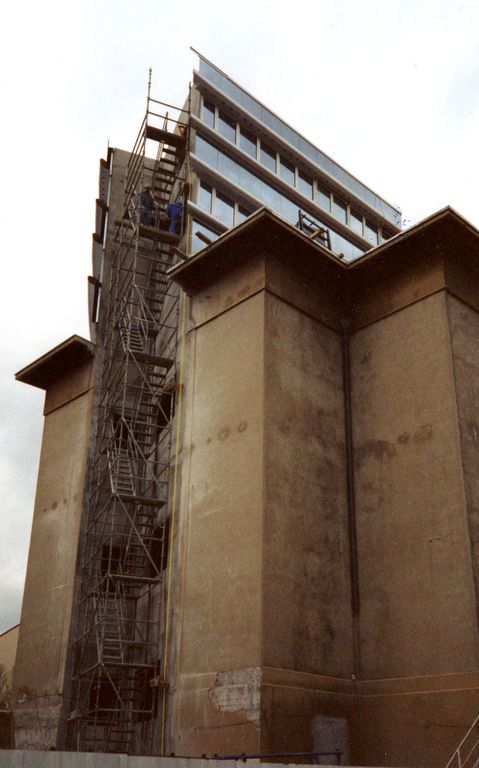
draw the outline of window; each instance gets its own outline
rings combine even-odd
[[[363,250],[351,243],[342,236],[330,229],[331,243],[332,251],[338,254],[342,253],[346,261],[351,261],[363,254]]]
[[[315,199],[318,205],[326,211],[330,211],[331,198],[329,190],[324,187],[318,183],[316,188]]]
[[[363,224],[362,215],[358,212],[351,208],[350,215],[350,228],[358,234],[362,236],[363,232]]]
[[[310,199],[312,198],[313,194],[313,184],[311,179],[302,173],[298,171],[298,178],[297,187],[299,191]]]
[[[267,168],[274,173],[276,173],[276,153],[261,142],[260,157],[260,162]]]
[[[215,107],[213,103],[204,99],[202,109],[202,119],[209,127],[214,128],[215,120]]]
[[[169,425],[174,415],[176,406],[175,391],[176,390],[172,389],[162,393],[159,400],[159,404],[157,416],[157,425],[159,433]]]
[[[149,576],[154,578],[159,574],[166,570],[168,562],[170,531],[170,519],[169,517],[153,531],[150,547],[150,554],[153,562],[149,562]]]
[[[378,230],[376,226],[367,220],[365,222],[365,238],[373,245],[378,245]]]
[[[211,166],[216,169],[224,176],[254,196],[265,205],[293,224],[298,221],[298,203],[293,201],[282,192],[280,192],[255,174],[243,165],[232,159],[228,154],[213,147],[208,141],[197,135],[196,140],[196,147],[197,155]],[[205,245],[198,245],[197,250]]]
[[[218,115],[218,129],[220,134],[233,143],[237,142],[236,141],[236,123],[232,120],[224,113],[220,111]]]
[[[287,161],[280,157],[280,177],[289,184],[294,185],[295,175],[295,170],[293,165]]]
[[[197,155],[209,165],[214,168],[218,169],[220,153],[212,144],[197,133],[195,139],[195,148],[194,150]]]
[[[247,152],[250,156],[256,159],[257,150],[257,146],[256,137],[251,133],[242,127],[240,130],[240,147],[243,151]]]
[[[312,237],[316,242],[320,243],[330,249],[330,234],[328,229],[322,224],[321,224],[314,218],[303,210],[299,210],[299,218],[296,226],[303,232]]]
[[[234,201],[218,192],[217,191],[214,206],[214,215],[228,227],[232,227],[234,220]]]
[[[245,220],[250,214],[250,212],[242,207],[238,206],[236,217],[236,224],[238,224]]]
[[[197,235],[198,232],[206,236],[209,240],[214,241],[218,237],[218,233],[210,229],[206,226],[196,220],[192,220],[192,253],[195,253],[202,249],[208,244]]]
[[[210,213],[212,209],[212,187],[204,182],[202,181],[200,184],[198,192],[198,205],[205,210]]]
[[[344,170],[278,118],[260,103],[250,96],[204,61],[200,61],[200,71],[204,73],[207,80],[216,83],[216,87],[234,102],[239,104],[256,119],[269,127],[272,131],[283,139],[334,178],[355,195],[373,207],[389,219],[392,226],[395,222],[396,210],[351,176]]]
[[[346,223],[347,209],[346,203],[340,200],[333,196],[333,200],[332,211],[333,215],[339,220],[344,223]]]

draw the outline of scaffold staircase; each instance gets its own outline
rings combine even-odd
[[[99,390],[97,437],[89,471],[88,518],[80,553],[82,573],[73,650],[74,666],[71,701],[66,723],[66,749],[144,754],[150,753],[156,709],[158,670],[163,653],[165,589],[164,578],[169,543],[169,490],[172,456],[172,435],[175,399],[178,320],[178,293],[166,274],[177,258],[172,247],[180,243],[184,215],[171,216],[169,206],[174,203],[184,211],[188,186],[182,170],[188,142],[189,109],[159,115],[159,107],[166,107],[148,96],[147,112],[129,159],[126,175],[123,215],[117,222],[117,237],[110,252],[111,269]],[[142,193],[149,186],[154,196],[154,206],[145,221]],[[157,142],[156,160],[147,158],[147,143]]]

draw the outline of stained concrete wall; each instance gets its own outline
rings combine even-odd
[[[264,383],[265,399],[265,497],[262,577],[264,625],[262,663],[267,666],[339,677],[352,669],[351,606],[348,527],[347,513],[341,340],[338,334],[275,295],[266,293]]]
[[[11,709],[12,683],[19,631],[19,624],[0,634],[0,749],[10,748],[14,745],[13,720]]]
[[[168,684],[170,750],[191,754],[349,747],[353,764],[418,766],[443,764],[479,709],[476,522],[477,498],[476,350],[479,327],[476,312],[446,292],[443,231],[429,244],[423,235],[402,247],[392,243],[388,257],[364,262],[367,279],[360,281],[353,266],[344,277],[328,255],[320,263],[317,249],[296,233],[286,235],[284,223],[267,230],[222,248],[229,265],[225,270],[214,244],[196,272],[189,317],[185,377],[181,486],[170,654],[174,668]],[[360,611],[352,622],[350,589],[351,577],[346,500],[346,463],[339,319],[345,314],[354,321],[350,340],[356,509],[359,557]],[[34,725],[33,698],[25,701],[32,733],[47,747],[55,730],[46,708],[40,713],[45,725]],[[48,688],[48,675],[28,670],[44,686],[46,703],[61,701],[56,687]],[[70,406],[64,389],[59,397],[51,390],[52,415]],[[48,631],[29,606],[40,632]],[[45,516],[37,513],[41,541]],[[353,659],[353,635],[361,642]],[[456,270],[456,291],[463,285]]]
[[[479,449],[479,312],[453,296],[447,295],[447,306],[452,348],[453,367],[459,422],[461,452],[468,521],[476,592],[476,615],[479,611]]]
[[[10,706],[13,673],[18,642],[19,629],[19,625],[17,625],[0,634],[0,710],[9,708]]]
[[[443,290],[375,322],[355,334],[351,342],[354,446],[360,588],[360,625],[359,740],[355,754],[359,762],[364,755],[373,764],[429,765],[445,761],[472,722],[479,706],[478,671],[479,651],[474,574],[467,517],[463,465],[468,450],[467,412],[472,406],[470,369],[459,388],[464,411],[462,447],[458,421],[457,382],[465,368],[467,312]],[[451,327],[456,338],[456,377],[451,348]],[[474,472],[478,457],[470,451],[469,466]],[[475,337],[472,326],[467,338]],[[405,755],[404,741],[409,745]]]
[[[47,390],[45,405],[45,417],[32,529],[13,687],[13,705],[15,724],[15,743],[17,747],[44,749],[55,747],[58,723],[63,697],[63,685],[72,607],[74,579],[91,413],[91,363],[87,362],[56,380]]]
[[[353,764],[426,765],[444,764],[479,710],[479,648],[477,624],[476,486],[477,470],[475,393],[477,316],[448,294],[444,254],[459,244],[454,222],[396,245],[387,253],[340,274],[334,264],[311,251],[311,261],[298,236],[292,244],[279,223],[276,230],[262,213],[250,239],[240,234],[207,250],[207,256],[185,266],[184,286],[192,292],[191,340],[209,325],[217,325],[219,345],[201,348],[190,342],[192,352],[187,380],[187,409],[201,404],[201,380],[194,378],[204,352],[209,352],[208,375],[221,381],[222,391],[213,395],[226,415],[239,372],[230,378],[224,350],[232,342],[235,350],[242,340],[231,337],[231,314],[263,300],[263,369],[245,371],[257,376],[263,391],[263,456],[256,473],[262,473],[263,494],[257,538],[261,537],[261,655],[256,667],[208,670],[201,663],[203,631],[195,633],[200,673],[183,675],[181,657],[178,662],[173,727],[191,750],[222,753],[250,749],[255,740],[262,750],[327,749],[340,732]],[[347,510],[341,318],[349,318],[355,503]],[[187,487],[202,475],[186,455],[192,446],[186,437],[182,513],[188,515]],[[223,455],[212,456],[204,480],[216,487]],[[357,575],[348,551],[356,525],[359,567]],[[249,323],[233,326],[246,345],[254,340]],[[210,530],[209,547],[223,549],[221,527]],[[357,576],[359,584],[359,611],[352,613],[351,586]],[[457,292],[464,287],[457,258],[452,273]],[[220,664],[234,641],[225,630]],[[189,622],[179,604],[183,636],[189,631]],[[258,614],[250,614],[251,631],[256,638]],[[257,570],[257,540],[252,540],[253,564]],[[234,558],[243,558],[244,535]],[[246,719],[253,721],[258,736],[245,726]],[[239,478],[243,461],[241,449],[237,455]],[[180,542],[180,564],[188,551]],[[240,615],[242,608],[235,593],[234,605]],[[214,605],[214,591],[206,599]],[[195,530],[188,521],[188,536]]]
[[[469,671],[478,664],[478,638],[475,610],[475,596],[466,516],[460,444],[445,292],[440,292],[366,328],[354,335],[351,346],[356,490],[361,599],[361,672],[365,678],[391,677]]]
[[[263,531],[262,614],[263,637],[262,656],[262,697],[263,723],[261,745],[262,751],[341,748],[347,753],[350,742],[336,743],[331,728],[331,717],[344,718],[352,714],[351,676],[353,669],[350,560],[346,492],[346,457],[344,429],[342,352],[340,335],[291,303],[291,281],[288,281],[288,303],[277,292],[265,294],[265,487]],[[307,301],[303,284],[296,295],[298,304]]]
[[[178,753],[197,754],[218,751],[218,721],[222,723],[224,744],[239,735],[250,751],[258,750],[256,722],[259,716],[256,669],[261,659],[261,583],[263,427],[263,388],[262,384],[264,305],[262,296],[258,295],[198,327],[190,334],[185,411],[186,422],[183,469],[183,494],[180,521],[180,581],[177,592],[182,602],[176,606],[178,621],[177,658],[177,703],[172,730],[179,735],[172,748]],[[241,707],[233,695],[235,689],[241,699]]]
[[[179,581],[176,592],[177,653],[172,701],[171,748],[180,753],[201,753],[328,748],[317,717],[350,715],[352,663],[349,552],[347,523],[341,343],[337,333],[303,309],[315,305],[293,265],[266,263],[263,254],[249,252],[247,262],[240,260],[192,298],[186,388],[179,545]],[[310,282],[310,293],[318,293],[318,283]],[[316,304],[317,312],[324,316],[324,304]]]

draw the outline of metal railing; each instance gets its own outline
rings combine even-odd
[[[179,179],[183,153],[171,150],[163,161],[165,146],[179,147],[184,140],[169,132],[182,128],[180,121],[161,120],[157,133],[149,131],[149,108],[129,158],[125,196],[118,213],[121,217],[106,246],[111,272],[103,296],[104,336],[99,340],[104,350],[98,384],[98,413],[95,445],[90,464],[85,527],[80,550],[81,576],[73,644],[74,661],[70,707],[66,714],[66,742],[69,748],[87,751],[150,753],[153,736],[154,699],[150,682],[154,676],[165,645],[166,604],[162,590],[163,563],[168,556],[169,538],[168,517],[173,409],[168,387],[168,376],[175,380],[178,298],[165,272],[176,258],[170,249],[177,239],[168,233],[147,232],[152,227],[142,227],[141,216],[146,211],[141,196],[152,177],[152,161],[145,156],[146,141],[160,141],[159,163],[165,162],[164,179]],[[157,194],[163,211],[170,201],[172,182],[165,183]],[[143,607],[151,602],[155,609],[147,614]],[[153,211],[157,225],[159,207]]]
[[[479,715],[478,715],[464,737],[447,763],[445,768],[476,768],[479,764]]]

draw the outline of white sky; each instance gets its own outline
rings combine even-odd
[[[479,174],[479,0],[305,0],[294,3],[277,0],[135,0],[24,0],[3,10],[0,37],[1,170],[0,207],[3,258],[2,351],[0,358],[0,632],[19,620],[41,436],[43,392],[14,382],[14,373],[75,332],[87,336],[86,279],[90,269],[99,158],[105,155],[107,144],[130,149],[144,114],[148,67],[153,67],[153,97],[182,105],[196,58],[188,49],[191,44],[326,152],[389,201],[400,205],[405,219],[414,223],[449,203],[479,228],[478,182]]]

